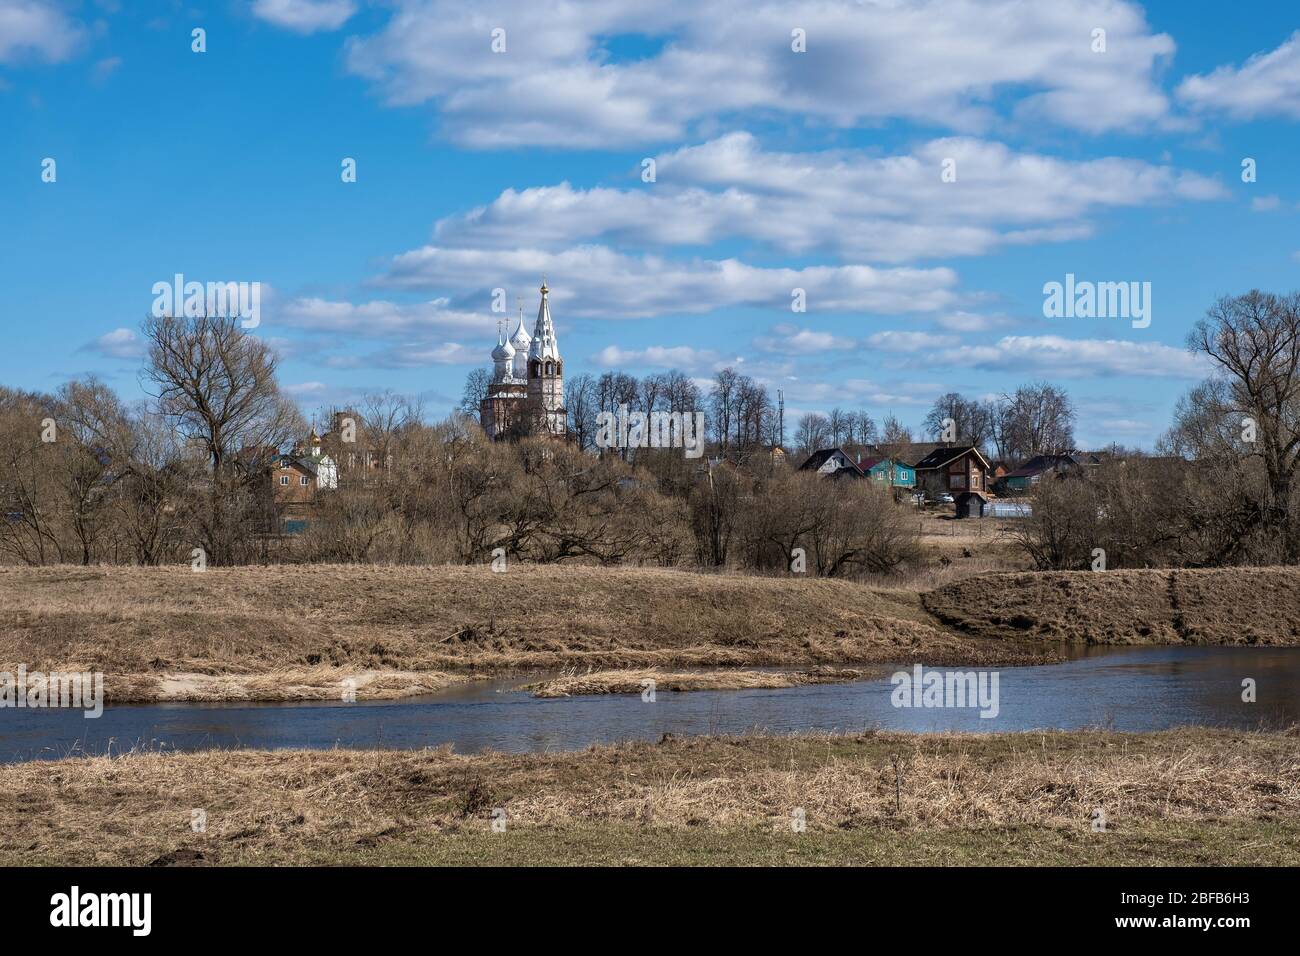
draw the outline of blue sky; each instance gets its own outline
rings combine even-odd
[[[1300,20],[1292,3],[940,0],[910,3],[492,3],[233,0],[218,4],[0,0],[0,275],[7,311],[0,383],[45,390],[90,371],[138,397],[139,329],[159,280],[260,281],[264,292],[260,334],[282,352],[282,381],[307,412],[381,388],[422,395],[431,416],[447,411],[495,341],[494,287],[535,315],[541,275],[548,280],[566,372],[678,368],[703,380],[728,363],[785,392],[790,416],[842,406],[917,424],[941,392],[993,395],[1041,378],[1063,385],[1078,402],[1080,444],[1151,444],[1167,425],[1174,402],[1205,370],[1182,349],[1188,329],[1218,295],[1299,286]],[[1045,319],[1042,286],[1069,273],[1087,280],[1151,282],[1152,324],[1140,330],[1124,318]],[[340,181],[344,157],[357,160],[357,182]],[[1241,182],[1244,157],[1257,161],[1257,182]],[[793,288],[806,290],[807,311],[790,310]],[[206,30],[206,53],[191,51],[193,29]],[[44,158],[57,161],[57,181],[41,181]],[[643,159],[656,160],[656,182],[641,181]],[[805,30],[806,53],[791,50],[793,29]],[[943,160],[955,160],[956,182],[941,181]],[[505,52],[491,51],[496,27],[505,30]]]

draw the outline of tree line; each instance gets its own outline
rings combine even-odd
[[[95,377],[73,380],[51,394],[0,387],[0,560],[32,564],[113,562],[155,564],[187,560],[197,549],[213,565],[266,560],[440,562],[484,562],[497,553],[533,561],[635,562],[760,570],[788,569],[798,548],[812,573],[850,575],[896,568],[916,558],[915,540],[889,496],[851,482],[822,484],[765,453],[781,437],[778,410],[761,384],[728,368],[703,385],[677,372],[637,379],[613,371],[566,382],[574,441],[490,442],[468,414],[429,424],[419,406],[396,395],[373,396],[351,412],[358,426],[351,442],[327,435],[328,452],[343,466],[338,489],[318,495],[305,532],[286,541],[268,471],[280,452],[305,436],[309,423],[277,385],[277,359],[268,345],[226,318],[162,317],[145,321],[144,401],[126,402]],[[1084,477],[1040,481],[1032,517],[1019,528],[1024,549],[1039,567],[1086,567],[1100,548],[1109,567],[1297,563],[1300,550],[1300,297],[1254,292],[1217,301],[1190,334],[1187,346],[1205,357],[1213,373],[1183,396],[1154,456],[1118,455]],[[951,424],[960,441],[985,445],[1009,460],[1072,447],[1075,412],[1064,392],[1037,382],[990,401],[943,395],[923,423],[928,435]],[[712,428],[710,456],[692,461],[673,449],[641,449],[632,461],[619,454],[591,454],[590,421],[622,403],[663,410],[707,409]],[[900,443],[911,434],[890,415],[878,431],[868,415],[833,410],[824,420],[798,423],[807,446],[866,440]],[[321,431],[330,430],[335,417],[322,410]]]

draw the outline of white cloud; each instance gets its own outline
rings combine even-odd
[[[146,356],[147,350],[143,339],[132,329],[120,327],[99,337],[82,347],[80,351],[91,351],[107,357],[130,360],[138,360]]]
[[[417,339],[402,342],[375,352],[363,355],[351,354],[330,356],[324,363],[327,367],[337,369],[378,368],[399,369],[449,365],[489,365],[490,339],[470,345],[449,341]]]
[[[937,316],[934,320],[935,325],[946,331],[973,333],[991,331],[1013,325],[1013,319],[1003,314],[982,314],[959,310]]]
[[[605,368],[647,367],[675,369],[686,372],[708,371],[720,366],[718,354],[712,350],[698,349],[687,346],[651,346],[644,349],[625,349],[612,345],[603,349],[591,358],[592,363]]]
[[[80,24],[68,18],[58,5],[42,0],[0,0],[0,63],[9,63],[28,58],[49,62],[59,62],[67,59],[82,43],[86,33]]]
[[[884,331],[870,335],[865,342],[869,348],[890,352],[900,352],[907,353],[936,350],[953,346],[956,340],[952,335],[940,335],[916,331]]]
[[[1137,435],[1144,436],[1153,431],[1152,425],[1148,422],[1125,418],[1116,418],[1112,419],[1104,419],[1096,423],[1096,428],[1102,432],[1109,435],[1121,434],[1131,436]]]
[[[1105,209],[1226,197],[1219,182],[1194,173],[1117,157],[1077,161],[1014,151],[1003,144],[962,137],[934,140],[905,155],[879,157],[857,149],[794,153],[764,151],[753,134],[739,132],[656,156],[657,183],[630,189],[575,189],[569,183],[502,192],[492,203],[439,221],[433,234],[439,244],[488,248],[517,244],[523,235],[531,245],[550,248],[597,240],[669,246],[705,245],[740,236],[796,255],[826,250],[847,260],[891,262],[987,253],[1005,246],[1080,239],[1093,233],[1085,216]],[[942,182],[941,167],[947,159],[956,162],[957,182]]]
[[[571,316],[599,318],[628,318],[675,314],[699,314],[730,306],[750,306],[790,310],[794,288],[805,289],[808,312],[871,311],[892,314],[941,310],[955,305],[956,274],[950,269],[878,268],[862,265],[761,268],[735,260],[679,259],[624,254],[603,246],[583,246],[552,252],[534,248],[493,250],[427,246],[395,257],[379,283],[396,288],[419,290],[453,288],[477,292],[487,302],[490,288],[529,288],[543,275],[565,277],[552,287],[552,307]]]
[[[1139,6],[1120,0],[1060,0],[1036,5],[1010,0],[920,0],[914,3],[807,0],[756,5],[746,0],[574,3],[557,0],[501,0],[489,12],[454,0],[397,0],[395,13],[378,34],[349,41],[346,61],[351,70],[375,83],[391,105],[438,104],[442,128],[461,143],[481,147],[526,145],[574,148],[676,140],[719,118],[745,112],[784,115],[830,126],[856,126],[898,117],[964,131],[986,128],[998,120],[998,101],[1010,93],[1015,117],[1094,132],[1144,126],[1164,120],[1170,106],[1154,78],[1175,49],[1169,35],[1152,33]],[[645,38],[657,49],[630,61],[611,57],[603,38],[630,35]],[[1091,30],[1099,24],[1107,29],[1109,53],[1092,53]],[[795,24],[807,33],[807,53],[792,53],[789,36]],[[506,51],[492,53],[491,30],[505,29]]]
[[[310,297],[294,298],[280,303],[278,298],[266,326],[293,329],[306,333],[291,339],[277,338],[270,340],[281,358],[308,361],[331,369],[386,368],[418,368],[446,365],[485,364],[496,333],[496,318],[487,307],[489,300],[485,295],[485,307],[480,313],[452,308],[446,298],[407,304],[378,299],[359,303]],[[466,345],[450,337],[454,336],[472,344]]]
[[[1300,120],[1300,30],[1274,50],[1252,56],[1239,68],[1224,65],[1208,74],[1189,76],[1178,87],[1177,94],[1180,100],[1199,110],[1224,113],[1234,118],[1246,120],[1262,116],[1277,116]]]
[[[992,345],[966,345],[941,351],[926,359],[925,366],[943,365],[993,371],[1008,371],[1020,374],[1039,374],[1065,378],[1102,377],[1124,375],[1146,378],[1167,378],[1198,379],[1210,371],[1202,358],[1186,350],[1158,343],[1108,339],[1068,339],[1055,335],[1005,336]]]
[[[1276,195],[1265,195],[1267,196],[1253,198],[1251,202],[1251,209],[1255,212],[1269,212],[1278,210],[1281,205],[1280,197]]]
[[[830,382],[801,382],[787,387],[787,397],[794,401],[827,409],[832,407],[851,408],[865,405],[876,409],[907,408],[927,408],[942,393],[951,389],[939,383],[900,380],[880,381],[863,378],[851,378]],[[787,409],[787,423],[791,423],[791,413]]]
[[[95,83],[104,83],[119,69],[122,63],[122,57],[109,57],[97,61],[92,68],[92,78]]]
[[[354,0],[255,0],[251,10],[255,17],[287,29],[304,34],[320,31],[336,30],[355,14],[357,8]]]
[[[472,331],[485,336],[492,331],[492,320],[486,313],[478,313],[451,308],[447,299],[436,299],[428,302],[407,304],[381,300],[357,303],[308,297],[289,300],[275,310],[274,319],[286,325],[315,332],[331,332],[367,337],[375,337],[434,331]]]
[[[764,351],[782,354],[805,355],[837,350],[846,351],[856,348],[856,342],[851,339],[836,336],[831,333],[785,325],[779,325],[772,329],[773,335],[755,338],[755,345]]]
[[[283,385],[281,390],[291,397],[297,400],[304,400],[314,398],[318,398],[329,391],[329,387],[326,383],[319,381],[310,381],[300,383]]]

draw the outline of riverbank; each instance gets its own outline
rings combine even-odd
[[[104,567],[0,568],[0,671],[102,671],[108,702],[332,700],[352,691],[360,701],[424,694],[476,677],[549,672],[610,672],[605,683],[622,688],[642,670],[715,672],[719,687],[789,686],[747,676],[744,669],[867,668],[920,662],[933,666],[1003,667],[1060,661],[1060,644],[1171,644],[1300,646],[1300,569],[1266,568],[1084,572],[998,572],[970,575],[927,591],[919,580],[910,587],[878,587],[836,580],[745,576],[656,569],[513,565],[503,574],[483,567],[282,566],[217,569]]]
[[[523,686],[535,697],[552,698],[586,695],[643,694],[652,686],[656,692],[679,692],[728,690],[776,689],[830,683],[839,683],[866,679],[869,673],[861,669],[820,667],[805,671],[757,671],[740,669],[685,672],[673,672],[656,669],[595,671],[587,673],[570,673]]]
[[[697,738],[594,747],[578,753],[456,755],[448,751],[387,751],[147,753],[0,766],[0,864],[596,864],[1178,864],[1295,865],[1300,863],[1300,733],[1193,730],[1128,735],[1101,731],[988,735],[918,735],[875,733],[847,736]]]
[[[1300,568],[1260,567],[1244,568],[1127,570],[1122,571],[1002,572],[964,579],[922,594],[922,602],[941,624],[971,636],[992,641],[1009,640],[1018,645],[1025,640],[1087,644],[1160,644],[1300,646]]]
[[[669,570],[519,564],[497,574],[484,567],[277,566],[218,569],[104,567],[0,568],[0,670],[103,671],[108,701],[332,699],[352,680],[359,700],[425,691],[477,675],[577,669],[841,667],[920,661],[933,665],[1006,666],[1054,661],[1060,656],[1039,642],[980,639],[943,628],[921,605],[918,593],[833,580],[722,575]]]

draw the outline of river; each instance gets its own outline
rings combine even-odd
[[[985,732],[1102,727],[1124,731],[1149,731],[1187,725],[1242,728],[1270,727],[1300,721],[1300,648],[1160,647],[1072,649],[1070,660],[1060,664],[999,669],[997,717],[981,717],[978,708],[895,707],[889,679],[766,690],[657,693],[652,703],[630,694],[538,700],[519,688],[526,678],[471,682],[431,695],[394,701],[208,704],[182,703],[109,706],[98,719],[86,719],[79,710],[0,709],[0,762],[55,758],[74,753],[118,753],[136,747],[189,750],[215,747],[282,748],[418,748],[450,744],[462,754],[489,749],[518,752],[579,749],[593,743],[674,735],[859,731],[866,728],[918,732],[951,730]],[[1243,679],[1255,681],[1256,702],[1243,702]]]

